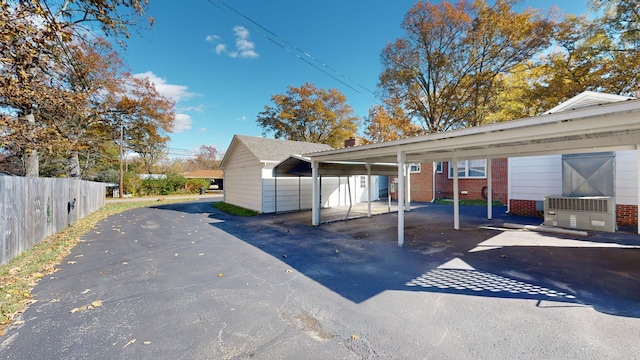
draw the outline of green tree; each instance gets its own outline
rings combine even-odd
[[[346,97],[336,89],[323,90],[310,83],[306,83],[299,88],[289,86],[286,94],[279,94],[271,96],[274,106],[265,106],[264,111],[260,112],[256,122],[263,128],[263,136],[271,132],[275,138],[326,144],[335,147],[342,147],[345,140],[354,136],[358,128],[360,121],[358,117],[354,115],[352,108],[346,102]]]

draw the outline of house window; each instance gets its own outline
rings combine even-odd
[[[366,176],[360,176],[360,188],[364,189],[365,187],[366,189]]]
[[[419,163],[411,163],[409,166],[410,173],[420,173],[421,171],[421,164]]]
[[[462,160],[458,161],[458,178],[486,178],[486,159],[477,159],[475,160]],[[449,161],[449,178],[453,178],[453,163]]]
[[[436,165],[436,173],[443,173],[443,163],[441,162],[437,162]]]

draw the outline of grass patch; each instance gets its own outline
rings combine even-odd
[[[159,201],[139,201],[116,203],[109,203],[100,209],[69,226],[56,234],[44,240],[0,267],[0,336],[18,314],[24,312],[29,305],[35,302],[31,296],[31,291],[40,279],[57,271],[56,266],[68,255],[78,242],[81,236],[90,230],[100,221],[112,215],[131,209],[173,202],[187,201],[190,199],[170,199]]]
[[[216,202],[212,205],[217,209],[232,215],[249,217],[250,216],[254,216],[259,214],[258,212],[248,209],[227,203],[223,202]]]
[[[477,206],[487,206],[487,201],[485,200],[464,199],[460,199],[459,202],[460,205]],[[440,204],[453,204],[453,199],[436,199],[433,203]],[[493,201],[491,206],[503,206],[503,203],[499,201]]]

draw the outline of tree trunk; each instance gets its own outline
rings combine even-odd
[[[68,159],[69,165],[69,176],[73,178],[78,177],[80,177],[80,167],[78,154],[79,153],[74,151]]]
[[[24,158],[25,174],[26,177],[39,177],[39,160],[37,150],[26,150],[24,154]]]

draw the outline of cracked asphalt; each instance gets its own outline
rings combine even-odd
[[[41,280],[32,293],[36,301],[0,339],[1,359],[472,359],[522,359],[559,358],[635,359],[640,353],[640,252],[637,234],[595,235],[580,240],[595,247],[493,246],[477,252],[478,246],[498,236],[537,240],[540,235],[483,228],[477,225],[497,226],[506,219],[498,215],[494,221],[483,220],[478,210],[462,208],[462,230],[452,231],[450,207],[428,204],[407,214],[407,236],[404,248],[396,247],[394,213],[311,227],[309,212],[240,218],[224,214],[213,208],[210,199],[131,210],[104,220],[87,234],[54,274]],[[606,243],[623,244],[622,248],[605,248]]]

